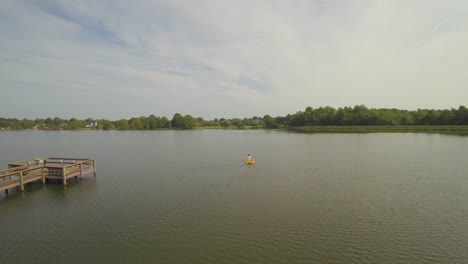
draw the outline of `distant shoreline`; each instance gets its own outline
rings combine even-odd
[[[468,134],[468,126],[464,125],[442,126],[438,126],[427,125],[423,126],[305,126],[289,128],[286,130],[301,133],[430,133],[453,134]]]
[[[270,129],[262,127],[258,128],[247,127],[243,128],[230,127],[232,128],[214,127],[202,127],[191,129],[163,128],[150,130],[144,129],[137,130],[133,129],[123,130],[125,129],[98,129],[92,128],[70,129],[17,129],[13,130],[3,129],[1,131],[18,131],[16,132],[25,131],[165,131],[169,130],[178,131],[184,130],[188,131],[199,130],[269,130],[276,131],[280,130],[301,133],[428,133],[451,134],[464,134],[468,135],[468,125],[441,126],[425,125],[423,126],[309,126],[291,127],[274,129]]]
[[[286,129],[290,128],[296,131],[303,132],[403,132],[434,131],[452,131],[454,127],[468,126],[468,108],[462,106],[455,108],[439,110],[430,109],[406,110],[401,110],[393,108],[368,108],[364,105],[357,105],[353,107],[335,108],[329,106],[316,108],[308,107],[304,110],[284,116],[273,117],[268,114],[262,117],[256,116],[249,118],[234,118],[228,119],[222,118],[209,120],[199,117],[177,113],[171,119],[152,115],[112,121],[104,119],[97,119],[89,118],[81,120],[75,118],[63,119],[58,117],[42,119],[38,118],[33,120],[10,118],[0,118],[0,129],[9,130],[23,129],[52,130],[70,130],[93,129],[116,130],[146,130],[169,129],[201,129],[206,128],[219,129],[257,129],[261,128],[272,129]],[[427,129],[429,125],[432,129]]]

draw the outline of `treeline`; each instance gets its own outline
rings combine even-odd
[[[147,117],[137,117],[112,121],[104,119],[96,119],[88,118],[84,120],[73,118],[69,119],[51,118],[30,120],[28,119],[0,118],[0,130],[7,130],[34,129],[41,130],[75,130],[79,129],[132,130],[179,129],[212,128],[234,128],[238,129],[249,128],[265,128],[269,129],[306,126],[407,126],[430,125],[468,125],[468,110],[465,106],[461,106],[457,109],[431,110],[427,109],[409,110],[368,108],[362,104],[354,107],[333,108],[328,106],[316,108],[308,107],[302,111],[282,117],[272,117],[268,115],[261,117],[227,119],[223,118],[216,118],[212,120],[205,120],[201,117],[194,117],[177,113],[169,120],[168,118],[151,115]]]
[[[21,130],[25,129],[44,130],[68,130],[91,129],[116,130],[141,130],[172,129],[219,128],[244,128],[248,126],[252,128],[259,128],[263,124],[262,119],[257,117],[240,119],[236,118],[230,119],[221,118],[207,121],[200,117],[193,117],[190,115],[183,115],[176,113],[171,120],[165,117],[160,117],[152,115],[146,117],[142,117],[126,119],[122,119],[114,121],[103,119],[95,119],[89,118],[85,120],[79,120],[75,118],[68,119],[62,119],[58,117],[53,118],[29,120],[30,119],[0,118],[0,130]]]
[[[266,128],[286,127],[309,126],[408,126],[431,125],[468,125],[468,110],[465,106],[461,106],[457,109],[432,110],[426,109],[411,110],[387,109],[378,109],[372,108],[370,109],[363,105],[358,105],[354,107],[345,107],[336,109],[332,107],[321,107],[314,109],[308,106],[304,112],[298,112],[294,114],[283,117],[278,117],[274,118],[267,116],[264,117]]]

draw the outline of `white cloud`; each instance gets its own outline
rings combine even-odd
[[[455,107],[468,101],[468,92],[465,88],[468,78],[465,72],[468,50],[468,4],[464,1],[275,1],[134,1],[130,4],[126,1],[44,1],[34,2],[9,0],[0,4],[0,31],[4,32],[0,46],[0,96],[9,100],[0,106],[3,115],[15,117],[52,116],[58,111],[64,116],[117,118],[153,114],[171,117],[173,113],[180,112],[208,118],[219,117],[239,117],[268,114],[283,115],[301,110],[308,106],[341,106],[363,104],[373,107],[424,108],[442,108]],[[28,107],[17,109],[12,102],[23,99]],[[27,97],[32,93],[36,94],[34,98]]]

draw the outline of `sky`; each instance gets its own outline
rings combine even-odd
[[[133,0],[0,0],[0,118],[44,118],[48,117],[117,119],[151,115],[171,117],[177,112],[207,119],[262,116],[282,116],[302,111],[307,107],[331,106],[336,108],[363,104],[372,108],[427,109],[449,109],[468,104],[468,1],[464,0],[355,0],[351,1],[315,0],[302,1],[212,0],[183,1]]]

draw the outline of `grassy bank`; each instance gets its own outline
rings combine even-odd
[[[400,133],[408,132],[413,133],[429,133],[464,134],[468,134],[468,126],[304,126],[302,127],[295,127],[287,129],[291,131],[303,133],[387,133],[391,132]]]

